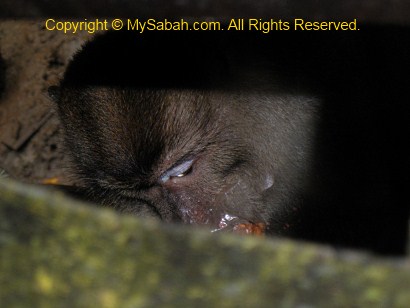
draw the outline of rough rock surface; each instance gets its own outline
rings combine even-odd
[[[410,261],[381,260],[367,255],[334,250],[324,247],[288,241],[264,239],[259,237],[243,237],[226,234],[212,234],[203,230],[163,225],[148,221],[142,221],[130,216],[121,216],[109,210],[84,205],[65,198],[61,195],[3,180],[0,185],[0,302],[2,307],[191,307],[198,305],[205,307],[407,307],[410,300]]]
[[[63,168],[66,163],[58,132],[59,122],[53,110],[52,102],[47,95],[48,86],[57,84],[62,76],[72,54],[79,48],[85,39],[85,35],[70,35],[44,30],[42,22],[22,21],[0,21],[0,54],[4,61],[0,63],[0,83],[5,88],[0,98],[0,168],[5,170],[11,177],[33,183],[40,182],[46,178],[59,177],[61,183],[71,183]]]

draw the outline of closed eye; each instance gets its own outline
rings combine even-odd
[[[183,177],[190,173],[192,171],[192,167],[194,160],[192,159],[187,161],[186,161],[172,168],[167,171],[160,177],[160,181],[163,183],[167,182],[170,178],[174,178],[179,177],[177,178]]]

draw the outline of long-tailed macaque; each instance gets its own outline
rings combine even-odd
[[[229,230],[272,234],[366,249],[384,253],[404,253],[408,214],[403,189],[408,183],[408,157],[404,153],[404,136],[408,138],[403,96],[407,44],[395,49],[396,40],[386,31],[373,32],[363,30],[355,32],[310,33],[276,32],[268,35],[248,32],[221,32],[159,31],[141,34],[130,32],[109,32],[98,36],[75,55],[59,87],[50,90],[57,103],[67,148],[71,155],[74,169],[91,200],[135,215],[155,217],[164,221],[208,226],[212,231]]]

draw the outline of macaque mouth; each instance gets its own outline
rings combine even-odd
[[[212,229],[211,233],[212,232],[230,231],[237,234],[252,235],[264,235],[267,227],[266,223],[254,223],[248,220],[237,217],[229,214],[225,214],[220,220],[217,229]]]
[[[256,223],[248,219],[226,213],[219,211],[214,211],[210,209],[206,211],[190,210],[186,210],[182,212],[183,216],[182,220],[187,224],[194,225],[208,226],[212,233],[221,232],[230,232],[235,234],[248,235],[264,235],[267,228],[267,224],[262,222],[258,222]]]

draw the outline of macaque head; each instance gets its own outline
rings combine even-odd
[[[145,38],[126,34],[108,34],[86,45],[82,51],[76,55],[59,87],[50,89],[51,95],[56,100],[65,138],[66,148],[70,152],[74,169],[94,200],[122,211],[143,216],[153,216],[169,222],[206,225],[215,230],[233,227],[239,223],[269,225],[270,210],[264,205],[263,194],[274,184],[268,165],[258,157],[258,152],[254,147],[255,135],[248,130],[254,121],[245,98],[231,91],[228,64],[222,53],[216,53],[217,48],[210,39],[197,37],[190,48],[182,48],[184,37],[163,36],[163,40]]]

